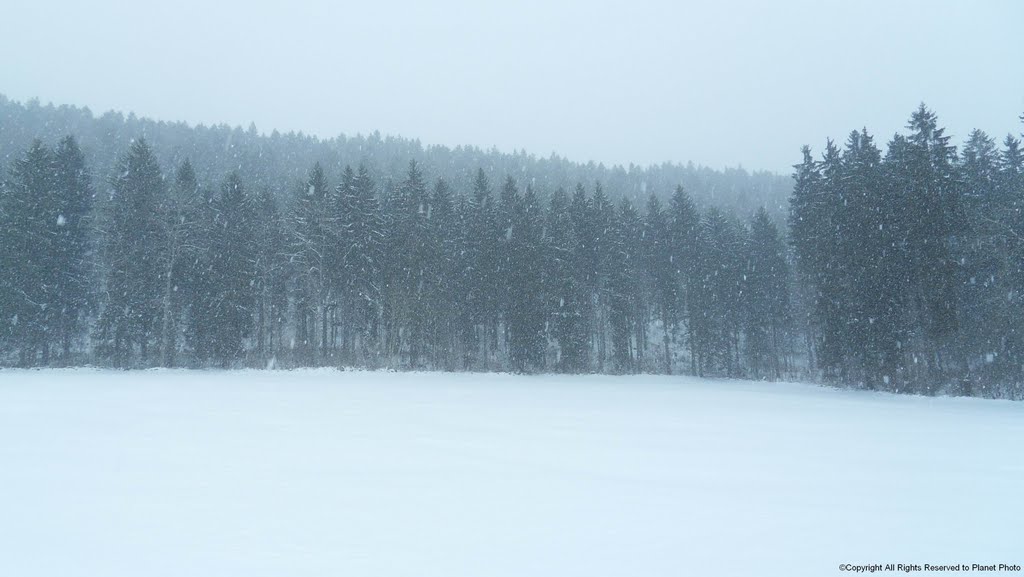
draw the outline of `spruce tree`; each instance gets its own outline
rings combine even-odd
[[[677,271],[670,235],[668,218],[657,197],[653,193],[648,200],[643,232],[644,246],[643,262],[648,276],[651,280],[651,287],[656,315],[661,324],[662,340],[663,371],[667,374],[672,374],[672,343],[678,320],[680,297],[680,276]]]
[[[499,310],[498,272],[500,263],[499,236],[495,231],[497,224],[497,212],[491,192],[489,181],[482,169],[478,169],[473,184],[468,216],[465,256],[462,261],[464,282],[467,287],[466,306],[468,312],[463,330],[463,339],[467,354],[464,364],[468,367],[474,364],[485,369],[491,367],[491,358],[496,350]]]
[[[115,175],[111,180],[112,194],[104,239],[106,277],[99,335],[101,349],[107,351],[115,366],[152,365],[151,346],[158,336],[165,282],[166,243],[164,223],[161,218],[166,189],[160,168],[152,150],[143,138],[133,142],[128,152],[120,158]]]
[[[290,220],[290,260],[294,267],[296,301],[294,309],[295,317],[296,344],[299,361],[308,364],[316,364],[321,362],[327,346],[327,320],[331,286],[331,274],[328,267],[333,248],[331,216],[329,210],[329,189],[322,166],[317,161],[309,171],[307,179],[296,188],[294,205]]]
[[[547,284],[550,301],[549,305],[553,338],[558,342],[557,370],[568,373],[579,373],[587,369],[588,362],[587,351],[589,331],[586,317],[588,308],[588,294],[585,289],[583,274],[582,251],[574,220],[570,211],[570,202],[565,190],[560,188],[552,195],[547,220],[547,226],[549,241],[546,246],[548,254],[545,260],[547,264]]]
[[[700,265],[704,252],[700,214],[689,195],[682,186],[677,186],[670,200],[668,211],[668,235],[670,268],[667,277],[672,277],[676,287],[682,287],[682,304],[677,300],[675,306],[685,311],[687,323],[687,341],[690,351],[690,366],[691,374],[701,374],[701,354],[697,345],[699,341],[707,339],[700,334],[704,329],[706,318],[703,308],[703,299],[706,293]]]
[[[222,184],[220,195],[215,203],[216,217],[210,239],[211,269],[211,285],[218,296],[209,321],[214,328],[213,352],[216,359],[225,367],[231,366],[243,357],[244,341],[252,332],[256,301],[257,255],[256,220],[251,202],[245,192],[239,174],[231,173]]]
[[[455,204],[450,187],[444,179],[438,179],[429,196],[427,214],[425,269],[424,273],[426,298],[424,304],[428,313],[426,333],[434,367],[453,371],[456,367],[459,338],[460,303],[457,295],[463,294],[463,286],[460,281],[458,256],[463,246]]]
[[[957,330],[957,284],[960,280],[956,240],[963,227],[959,184],[954,169],[956,151],[938,124],[936,115],[922,104],[912,116],[908,126],[911,132],[907,140],[907,155],[903,166],[908,175],[910,205],[907,217],[911,305],[924,337],[914,343],[915,364],[924,370],[918,375],[923,392],[933,393],[956,352],[951,347],[953,337]]]
[[[495,227],[491,232],[497,244],[497,265],[494,270],[497,305],[501,315],[502,333],[506,354],[511,358],[510,342],[511,336],[510,332],[513,313],[511,309],[515,304],[513,298],[516,291],[515,284],[517,274],[515,248],[512,242],[516,224],[521,215],[516,212],[522,210],[522,200],[517,183],[513,177],[507,176],[501,188],[496,213]]]
[[[595,304],[593,311],[594,315],[592,322],[594,347],[598,370],[603,372],[609,356],[611,330],[610,321],[611,292],[610,279],[616,266],[613,260],[615,223],[615,209],[600,183],[596,183],[594,194],[590,203],[590,211],[587,225],[589,229],[588,239],[592,247],[588,252],[588,275],[592,280],[592,300]]]
[[[61,349],[62,364],[71,364],[71,342],[80,335],[82,318],[89,302],[92,279],[88,260],[90,251],[89,223],[93,199],[91,176],[86,167],[85,159],[74,137],[68,135],[59,142],[54,155],[54,192],[56,196],[53,262],[50,266],[57,271],[55,299],[52,307],[58,315],[55,337]]]
[[[393,191],[388,200],[389,219],[385,261],[386,265],[384,286],[386,287],[385,306],[386,331],[388,340],[386,351],[395,358],[406,360],[402,364],[409,367],[420,367],[425,345],[425,328],[427,311],[422,307],[424,295],[423,281],[426,270],[426,251],[424,240],[428,237],[426,221],[428,203],[426,185],[423,174],[416,162],[411,161],[405,178]]]
[[[176,366],[177,359],[179,326],[182,306],[183,285],[190,255],[194,258],[197,246],[198,204],[202,201],[196,176],[190,161],[186,158],[179,167],[175,175],[175,179],[162,206],[162,224],[164,228],[162,237],[166,243],[164,249],[161,333],[162,365],[169,367]]]
[[[256,243],[254,248],[256,283],[254,287],[256,298],[256,352],[260,360],[265,361],[268,367],[276,365],[278,355],[283,348],[283,332],[288,306],[287,282],[288,278],[287,243],[283,220],[274,197],[267,189],[262,189],[255,199],[254,214],[255,219]]]
[[[628,200],[623,199],[613,221],[607,245],[609,250],[608,263],[608,302],[612,349],[613,369],[620,373],[636,372],[643,350],[643,335],[642,326],[646,315],[642,314],[643,304],[640,294],[639,280],[643,272],[639,241],[642,235],[642,224],[639,214]]]
[[[745,333],[748,362],[753,377],[778,379],[782,377],[784,366],[784,345],[790,318],[789,281],[789,268],[786,258],[785,247],[778,229],[763,207],[756,214],[750,226],[750,253],[744,280],[744,289],[748,311]]]
[[[53,193],[55,166],[53,151],[36,139],[23,158],[15,159],[0,205],[0,238],[4,247],[0,262],[0,313],[6,325],[6,340],[11,348],[18,351],[18,364],[23,367],[49,363],[51,346],[54,342],[59,273],[55,265],[58,222],[57,199]]]
[[[958,161],[963,184],[964,227],[960,234],[960,262],[965,282],[959,283],[959,298],[961,354],[965,363],[964,373],[969,373],[971,364],[976,367],[976,379],[997,379],[1009,377],[1003,373],[1004,347],[1005,337],[1012,328],[1014,313],[1008,306],[1010,299],[1005,298],[1013,288],[1008,282],[1014,265],[1009,261],[1003,226],[1003,217],[1008,208],[1000,197],[998,157],[995,142],[980,130],[973,130]],[[968,395],[972,393],[973,384],[965,374],[961,384],[961,392]]]
[[[881,154],[866,130],[851,132],[841,158],[839,188],[835,197],[835,258],[843,264],[839,269],[844,276],[840,281],[844,292],[841,324],[845,326],[846,348],[844,364],[847,380],[876,388],[887,369],[886,352],[896,346],[896,337],[893,299],[899,297],[889,292],[886,278],[891,274],[889,253],[892,243],[885,226],[888,201],[881,179]]]
[[[217,221],[217,200],[213,189],[199,185],[195,180],[194,171],[189,167],[183,170],[179,169],[180,182],[176,183],[180,190],[187,190],[194,185],[197,190],[196,197],[189,220],[194,223],[189,233],[192,239],[187,245],[183,260],[183,273],[185,321],[185,336],[195,365],[203,366],[214,357],[215,328],[210,321],[214,316],[219,296],[215,285],[214,256],[211,249],[212,239]]]
[[[508,348],[510,365],[517,372],[530,372],[543,370],[545,346],[544,328],[545,320],[543,262],[545,250],[542,230],[543,224],[541,207],[538,198],[530,186],[521,198],[514,187],[514,181],[507,181],[505,189],[509,194],[504,202],[511,203],[509,227],[506,237],[506,267],[511,274],[507,277],[509,284],[508,299],[504,314],[509,340]]]
[[[693,347],[697,360],[698,374],[713,373],[736,376],[742,373],[738,360],[740,333],[742,329],[743,313],[747,308],[743,300],[743,271],[747,260],[745,230],[714,207],[706,213],[701,223],[697,242],[700,250],[695,269],[697,280],[694,287],[693,302],[697,312],[694,316]]]
[[[586,190],[582,183],[577,183],[570,201],[569,211],[575,243],[573,258],[575,281],[581,297],[579,308],[581,319],[579,329],[586,335],[583,352],[582,366],[588,371],[594,368],[595,333],[597,326],[597,243],[594,222],[591,218],[593,211],[592,201],[587,195]]]
[[[344,358],[349,362],[356,362],[358,356],[364,364],[370,354],[370,347],[376,344],[376,335],[381,296],[380,286],[384,244],[384,231],[380,207],[374,192],[374,183],[365,165],[360,164],[356,172],[347,166],[337,191],[337,231],[339,266],[337,270],[340,308],[344,311],[342,340],[345,352]]]

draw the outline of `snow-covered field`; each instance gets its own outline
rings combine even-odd
[[[847,392],[802,385],[700,380],[681,377],[528,377],[503,375],[303,372],[0,371],[0,576],[474,576],[838,575],[843,563],[1024,563],[1024,403]]]

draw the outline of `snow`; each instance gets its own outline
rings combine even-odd
[[[899,396],[797,385],[669,377],[578,377],[301,371],[232,372],[49,370],[0,373],[0,575],[209,576],[315,576],[344,575],[488,576],[835,575],[843,563],[1021,563],[1024,404],[988,400]]]

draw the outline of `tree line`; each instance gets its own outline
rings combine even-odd
[[[763,208],[747,219],[714,207],[701,209],[681,185],[666,200],[652,193],[638,206],[621,191],[608,191],[597,181],[546,190],[513,172],[494,182],[481,167],[460,179],[431,178],[415,159],[396,177],[376,175],[365,163],[328,170],[317,161],[284,192],[240,170],[215,179],[201,179],[189,158],[165,168],[146,139],[137,139],[119,154],[100,191],[75,138],[66,136],[52,147],[36,140],[11,163],[0,196],[0,334],[3,364],[25,366],[95,364],[114,367],[311,366],[530,372],[679,373],[764,379],[807,378],[894,392],[945,393],[1020,398],[1024,357],[1019,335],[1024,284],[1024,152],[1012,134],[998,146],[985,132],[973,131],[961,151],[951,145],[935,114],[922,105],[883,153],[865,129],[852,132],[842,149],[830,140],[819,159],[806,146],[795,173],[786,231]]]
[[[442,178],[429,183],[414,160],[400,181],[384,187],[363,165],[343,168],[339,182],[330,182],[318,162],[280,204],[276,195],[233,172],[214,185],[199,181],[189,159],[165,174],[148,142],[139,138],[121,155],[108,182],[110,194],[95,194],[83,154],[72,136],[52,148],[37,140],[12,166],[0,197],[0,229],[6,249],[0,273],[0,323],[7,363],[23,366],[97,364],[118,367],[183,366],[345,366],[414,369],[588,372],[670,372],[778,378],[792,368],[788,271],[785,244],[775,224],[763,209],[748,224],[713,208],[701,213],[681,186],[666,205],[652,194],[642,212],[627,199],[614,203],[599,183],[544,195],[511,176],[496,184],[478,169],[468,190],[456,190]]]

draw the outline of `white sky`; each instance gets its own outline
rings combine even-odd
[[[1024,1],[870,1],[655,2],[438,0],[422,2],[296,0],[285,2],[190,0],[156,3],[109,0],[51,2],[5,0],[0,21],[0,91],[12,99],[87,105],[97,114],[112,108],[165,120],[248,125],[251,120],[261,129],[299,130],[323,136],[379,131],[421,139],[422,143],[523,149],[545,157],[553,151],[575,160],[646,164],[669,160],[790,172],[803,143],[820,150],[827,136],[842,141],[850,130],[866,126],[882,145],[901,127],[921,100],[934,109],[958,145],[975,126],[999,137],[1024,130],[1017,118],[1024,110]]]

